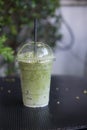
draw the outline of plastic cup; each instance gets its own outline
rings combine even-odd
[[[22,91],[23,103],[25,106],[34,108],[39,107],[43,107],[48,105],[49,101],[50,84],[51,78],[51,74],[53,59],[54,58],[53,53],[50,47],[46,44],[38,42],[34,45],[34,42],[32,42],[24,45],[20,48],[18,54],[17,53],[17,58],[19,65],[20,70],[21,84]]]

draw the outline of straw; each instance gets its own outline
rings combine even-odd
[[[37,19],[35,17],[34,22],[34,52],[36,52],[36,48],[37,36]]]

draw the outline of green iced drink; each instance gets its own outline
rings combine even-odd
[[[23,98],[23,102],[25,106],[32,107],[42,107],[48,105],[49,99],[50,84],[51,74],[53,58],[53,55],[48,55],[50,54],[40,57],[39,58],[41,52],[38,53],[40,54],[36,56],[33,52],[25,52],[22,54],[17,55],[19,56],[19,63],[21,78],[22,94]],[[40,50],[41,49],[37,50],[40,51]]]

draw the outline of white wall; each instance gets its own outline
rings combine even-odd
[[[84,68],[85,56],[87,52],[87,7],[62,7],[61,9],[61,13],[64,18],[68,23],[72,29],[75,36],[75,41],[73,46],[72,49],[71,49],[67,51],[62,51],[58,50],[55,52],[56,60],[54,63],[53,70],[53,74],[70,75],[83,76],[84,74]],[[62,27],[61,30],[64,36],[63,42],[65,39],[65,42],[69,42],[70,38],[69,34],[67,33],[67,29],[65,28],[63,24],[62,23]]]

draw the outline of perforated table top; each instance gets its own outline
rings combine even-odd
[[[69,130],[82,129],[87,128],[87,83],[86,79],[82,78],[71,77],[67,76],[52,76],[51,85],[50,97],[50,101],[49,106],[43,108],[33,109],[23,106],[22,101],[21,90],[20,79],[18,78],[11,77],[4,78],[0,78],[0,130]]]

